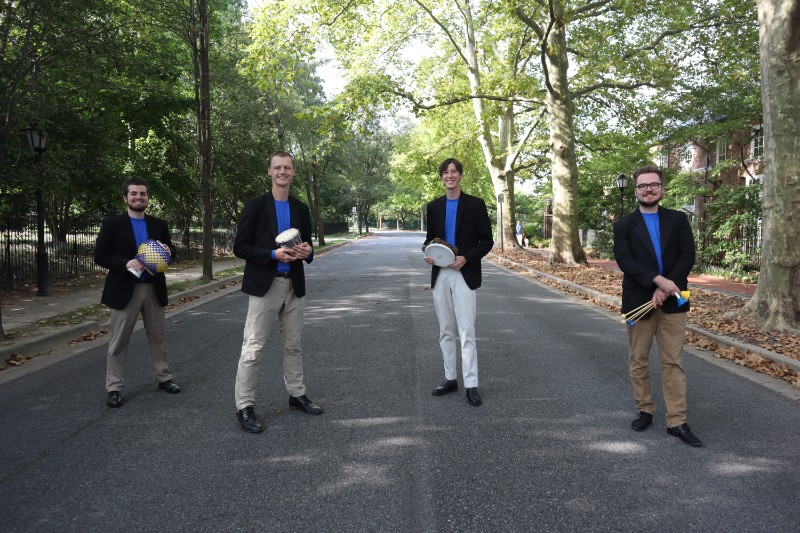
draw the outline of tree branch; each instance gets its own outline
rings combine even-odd
[[[417,109],[428,110],[451,105],[476,99],[481,99],[495,101],[515,103],[535,103],[544,106],[544,102],[535,99],[511,96],[501,96],[482,94],[466,95],[441,102],[433,104],[425,104],[421,102],[412,95],[405,91],[398,89],[394,89],[392,93],[407,100]]]
[[[574,99],[580,98],[596,90],[604,88],[615,89],[632,90],[644,86],[656,88],[654,84],[648,82],[634,83],[630,84],[607,82],[603,81],[572,93]]]
[[[638,52],[655,50],[658,45],[665,39],[668,37],[681,34],[691,29],[696,29],[702,27],[702,25],[708,22],[715,21],[718,17],[710,16],[708,17],[702,18],[688,25],[684,28],[668,30],[664,31],[658,35],[647,45],[629,51],[622,55],[622,59],[628,59]]]
[[[350,0],[341,10],[340,12],[335,15],[333,19],[329,22],[322,22],[323,25],[330,27],[332,27],[343,14],[354,4],[356,0]]]
[[[546,112],[546,107],[542,107],[534,121],[527,127],[517,144],[517,145],[510,155],[510,167],[514,167],[523,146],[527,142],[535,128],[540,124]]]
[[[597,8],[606,6],[613,0],[599,0],[585,5],[568,12],[567,16],[571,19],[578,15],[588,12]]]
[[[434,22],[437,25],[443,30],[455,48],[458,54],[464,62],[465,64],[469,65],[469,62],[467,58],[464,54],[461,47],[457,42],[454,37],[448,29],[432,12],[428,7],[418,0],[414,0],[416,4],[420,6],[429,16]]]

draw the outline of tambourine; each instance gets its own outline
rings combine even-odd
[[[277,235],[275,241],[278,246],[291,249],[296,245],[303,243],[299,230],[291,228],[284,231]]]
[[[143,242],[139,247],[135,258],[144,266],[145,270],[152,276],[158,273],[166,272],[173,261],[170,253],[167,247],[155,240],[151,239]],[[130,268],[127,270],[139,279],[143,273]]]
[[[458,249],[441,239],[437,238],[431,241],[423,250],[424,255],[433,259],[436,266],[445,267],[451,264],[455,259]]]

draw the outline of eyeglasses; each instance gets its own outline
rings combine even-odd
[[[636,185],[636,188],[640,191],[645,191],[649,188],[651,190],[655,191],[659,190],[662,186],[662,184],[658,182],[654,182],[648,184],[644,183]]]

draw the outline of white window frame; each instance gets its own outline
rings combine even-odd
[[[658,167],[663,169],[668,167],[669,160],[668,153],[667,149],[662,147],[658,152],[657,163]]]
[[[682,169],[688,171],[693,169],[695,156],[696,155],[694,143],[688,143],[682,148],[680,156],[680,165]],[[688,159],[687,156],[691,156]]]
[[[764,142],[763,127],[758,127],[760,128],[754,129],[754,134],[750,144],[750,159],[753,160],[759,160],[759,161],[764,159]]]
[[[717,164],[726,160],[727,160],[727,143],[728,145],[727,139],[723,137],[718,137],[716,143],[716,162]]]

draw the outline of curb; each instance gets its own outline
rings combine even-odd
[[[800,361],[783,355],[772,352],[763,348],[738,341],[709,331],[691,324],[687,324],[687,329],[695,333],[706,337],[719,344],[756,354],[777,364],[782,364],[797,372],[800,372]],[[491,257],[498,263],[510,265],[529,272],[536,277],[544,278],[601,302],[614,307],[621,307],[621,299],[590,289],[575,284],[510,260],[490,253]]]
[[[79,338],[87,334],[98,330],[105,325],[94,321],[88,321],[80,324],[59,328],[53,331],[43,333],[32,338],[8,345],[0,348],[0,362],[15,354],[28,357],[54,349]],[[242,281],[243,274],[238,274],[196,286],[174,294],[169,295],[170,303],[174,304],[182,298],[205,295],[222,290],[223,286]],[[315,251],[315,256],[334,250],[351,242],[351,240],[347,240],[328,245]],[[166,312],[167,316],[174,314],[175,310],[182,311],[186,309],[174,308]],[[31,363],[28,361],[23,367]],[[8,368],[3,373],[12,369]]]
[[[46,334],[4,347],[0,348],[0,359],[4,360],[8,357],[15,355],[29,356],[38,353],[47,351],[59,345],[77,338],[100,328],[101,326],[98,322],[88,321],[77,325],[67,326]]]

